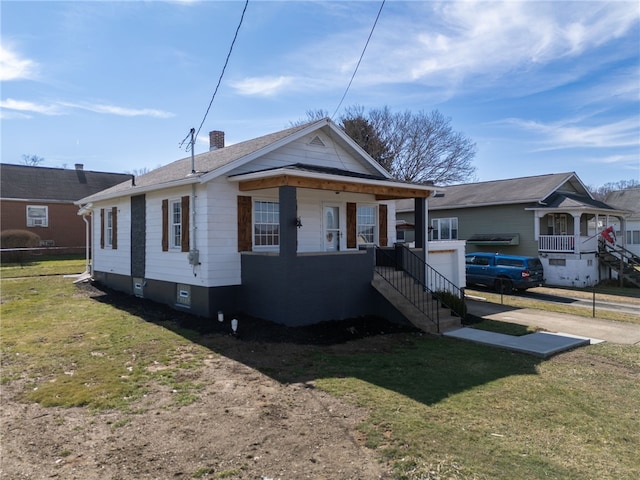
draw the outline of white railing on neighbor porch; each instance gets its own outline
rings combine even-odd
[[[539,251],[544,252],[574,252],[575,248],[575,236],[571,235],[539,235]]]
[[[540,235],[539,237],[538,248],[540,252],[569,253],[579,253],[596,252],[598,247],[598,234],[577,237],[570,235]]]

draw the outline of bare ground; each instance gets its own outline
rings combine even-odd
[[[242,324],[251,336],[240,329],[237,338],[221,332],[202,333],[201,340],[211,351],[200,368],[190,370],[190,380],[205,386],[194,403],[179,408],[173,401],[174,392],[162,385],[152,385],[147,396],[132,405],[130,411],[91,412],[85,408],[45,408],[33,403],[23,403],[18,399],[23,386],[16,382],[3,385],[1,411],[1,479],[27,479],[190,479],[194,478],[273,479],[391,479],[388,467],[376,456],[376,452],[365,447],[357,426],[367,415],[366,410],[315,389],[309,359],[311,351],[384,350],[403,336],[393,334],[408,329],[376,319],[360,319],[331,326],[322,325],[311,328],[289,329],[269,323],[247,327],[252,319],[242,319]],[[157,310],[159,316],[165,315],[164,307],[145,302],[147,317]],[[120,298],[123,308],[135,308],[132,299],[110,295],[111,302]],[[293,364],[298,370],[298,378],[290,378]]]

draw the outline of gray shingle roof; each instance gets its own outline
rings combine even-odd
[[[15,199],[66,202],[72,202],[105,189],[124,182],[130,184],[132,175],[116,173],[99,172],[84,170],[55,168],[7,164],[0,164],[0,197],[4,199]]]
[[[311,124],[304,124],[228,146],[223,148],[202,153],[194,156],[194,164],[197,176],[201,176],[232,163],[237,160],[252,154],[307,127]],[[135,178],[135,187],[151,187],[156,186],[160,187],[165,184],[187,178],[191,173],[191,155],[165,165]],[[129,184],[121,184],[101,192],[99,196],[116,194],[121,192],[124,194],[133,187]],[[90,203],[93,198],[89,197],[82,200]]]
[[[445,187],[445,195],[440,197],[430,197],[429,202],[429,209],[508,204],[534,204],[543,200],[565,182],[576,176],[573,172],[562,173],[483,182],[455,185]]]
[[[613,210],[613,208],[605,203],[585,196],[570,194],[556,193],[545,199],[545,207],[550,208],[559,208],[563,209],[580,208],[588,208],[590,207],[601,210]]]
[[[622,210],[633,212],[634,216],[640,216],[640,187],[609,192],[605,199],[606,203]]]

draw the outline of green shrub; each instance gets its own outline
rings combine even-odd
[[[440,300],[441,304],[451,309],[455,315],[459,316],[464,320],[467,313],[464,298],[461,298],[454,294],[450,292],[446,291],[439,291],[435,294],[439,300]]]
[[[32,232],[24,230],[5,230],[0,233],[0,249],[34,248],[40,246],[40,237],[36,234]],[[20,250],[18,251],[2,252],[1,261],[3,264],[8,263],[17,263],[21,265],[27,264],[27,260],[32,254],[27,250]]]

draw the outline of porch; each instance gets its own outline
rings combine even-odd
[[[371,287],[374,268],[374,257],[373,248],[353,251],[307,253],[289,256],[283,256],[276,253],[254,253],[246,252],[241,254],[242,274],[242,310],[251,315],[276,321],[291,326],[303,326],[334,319],[338,320],[368,315],[378,314],[378,305]]]
[[[598,247],[597,235],[587,236],[565,235],[539,235],[538,242],[538,251],[542,253],[592,253],[597,251]]]

